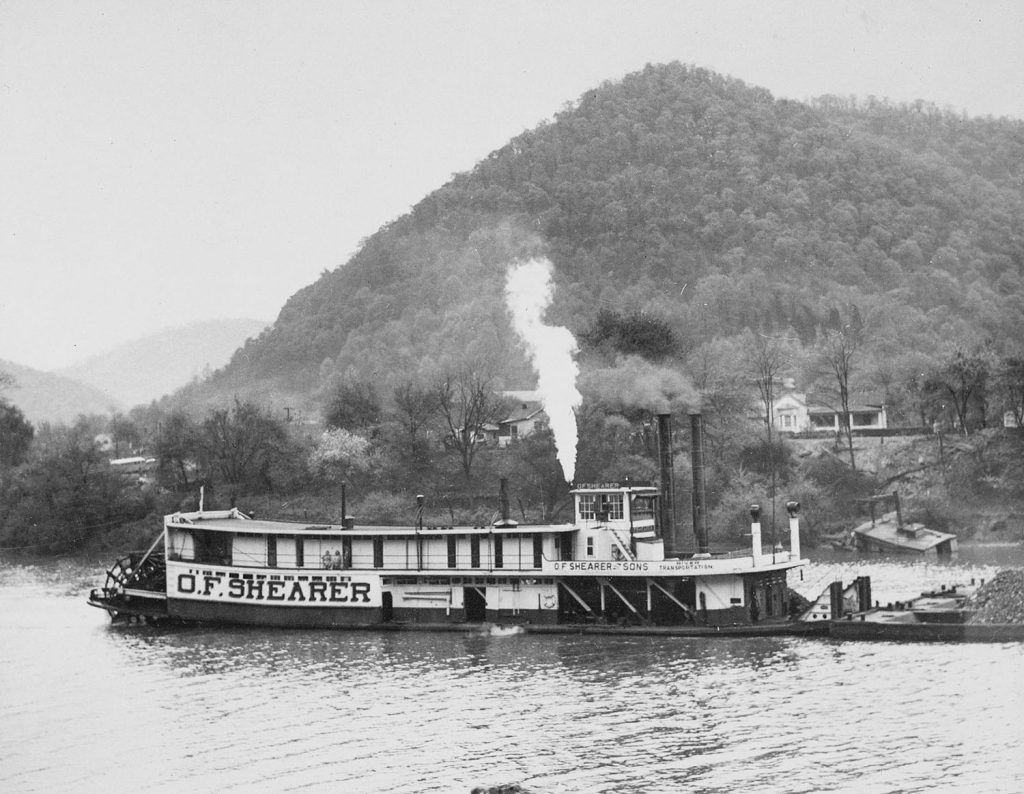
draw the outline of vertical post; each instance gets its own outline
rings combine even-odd
[[[903,527],[903,523],[901,507],[899,495],[897,491],[893,491],[893,496],[897,518],[897,527],[901,530]]]
[[[500,514],[502,523],[507,523],[509,520],[510,509],[509,505],[508,488],[508,479],[503,477],[500,480]]]
[[[671,415],[667,414],[657,414],[657,423],[659,459],[660,503],[659,518],[666,556],[673,556],[678,550],[675,527],[675,510]]]
[[[698,547],[698,553],[704,554],[709,552],[709,547],[705,503],[705,482],[702,415],[695,412],[690,414],[692,439],[691,444],[693,488],[693,525]]]
[[[833,619],[838,619],[842,617],[843,611],[843,593],[844,587],[841,580],[835,580],[830,585],[830,617]]]
[[[869,576],[859,576],[857,580],[858,610],[862,612],[870,609],[872,605],[872,600],[871,581]]]
[[[421,494],[416,495],[416,501],[418,509],[417,513],[416,536],[417,570],[422,570],[423,566],[423,547],[422,543],[423,515],[423,510],[425,502],[425,497]]]
[[[760,517],[760,506],[757,504],[752,504],[749,511],[752,519],[751,530],[751,542],[753,562],[755,567],[761,563],[762,549],[762,543]]]
[[[789,515],[790,541],[790,550],[791,560],[796,559],[800,559],[801,551],[800,545],[799,524],[798,513],[800,506],[799,502],[791,500],[786,503],[786,508]]]

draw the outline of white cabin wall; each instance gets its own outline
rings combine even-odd
[[[278,536],[276,541],[277,549],[277,567],[282,568],[296,568],[296,538],[292,536]]]
[[[698,579],[696,584],[698,604],[700,604],[700,594],[704,592],[707,609],[712,610],[726,609],[737,606],[745,605],[743,582],[739,577],[727,577],[723,580],[711,579]],[[740,598],[739,603],[731,603],[732,598]]]
[[[392,569],[396,568],[403,569],[409,568],[414,570],[416,566],[416,556],[415,544],[404,538],[385,537],[383,545],[383,556],[384,568]]]
[[[373,545],[372,538],[366,537],[352,537],[351,541],[352,545],[352,566],[355,568],[373,568]]]
[[[232,540],[232,561],[234,565],[248,567],[263,567],[266,563],[266,536],[258,535],[236,534]]]
[[[487,585],[486,590],[487,606],[488,610],[516,610],[520,611],[531,610],[557,610],[557,590],[555,584],[521,584],[518,590],[511,583],[495,585]]]

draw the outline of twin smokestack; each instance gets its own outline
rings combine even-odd
[[[660,519],[666,555],[679,553],[675,525],[674,468],[673,462],[671,414],[657,414],[660,481]],[[693,482],[693,524],[698,554],[709,553],[708,533],[705,504],[705,478],[703,424],[701,414],[693,411],[690,415],[691,425],[691,462]]]

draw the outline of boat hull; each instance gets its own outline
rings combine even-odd
[[[1024,641],[1024,624],[985,624],[958,622],[941,622],[912,620],[883,622],[870,619],[870,614],[861,619],[856,614],[847,619],[829,621],[828,632],[831,637],[844,640],[915,642],[999,643]]]

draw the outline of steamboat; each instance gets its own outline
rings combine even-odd
[[[340,524],[310,524],[254,519],[238,509],[179,512],[164,517],[163,531],[147,552],[126,555],[108,571],[106,585],[90,594],[88,604],[106,610],[114,620],[138,619],[155,622],[214,623],[288,627],[451,630],[518,630],[540,633],[629,633],[766,635],[828,632],[828,616],[797,613],[786,575],[809,562],[801,557],[797,502],[789,502],[788,550],[781,543],[763,544],[758,506],[753,506],[749,547],[726,552],[710,550],[704,506],[703,433],[700,414],[691,414],[695,551],[679,552],[675,533],[671,417],[657,416],[660,478],[659,486],[626,482],[580,483],[571,491],[574,515],[571,524],[521,525],[509,517],[507,490],[502,482],[500,516],[488,526],[437,526],[424,523],[423,497],[418,497],[418,518],[413,526],[359,526],[347,515]]]

